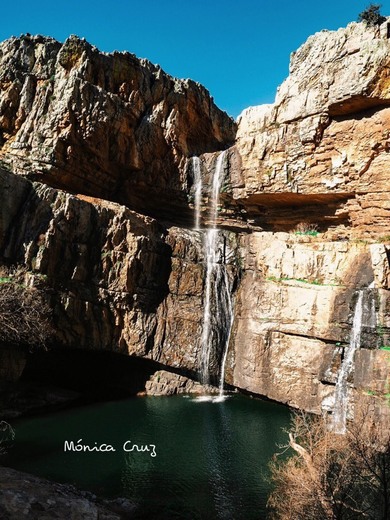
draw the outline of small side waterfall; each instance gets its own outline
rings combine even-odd
[[[363,322],[367,323],[368,327],[375,327],[376,322],[375,309],[372,297],[368,302],[368,308],[365,310],[364,299],[365,290],[359,290],[355,308],[349,345],[345,348],[344,357],[337,379],[335,393],[333,415],[333,428],[336,433],[344,434],[346,430],[346,426],[348,410],[348,380],[354,366],[354,357],[356,350],[360,347]]]
[[[201,341],[201,350],[200,367],[201,379],[204,384],[210,384],[210,367],[212,352],[222,352],[222,360],[220,372],[219,394],[223,394],[223,383],[227,354],[227,350],[233,318],[233,308],[230,285],[225,263],[226,259],[226,239],[221,234],[217,227],[219,196],[224,172],[223,168],[225,156],[225,151],[218,156],[212,179],[209,202],[209,223],[204,235],[204,246],[206,266],[204,301],[203,327]]]

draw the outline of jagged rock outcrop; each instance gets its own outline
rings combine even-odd
[[[380,33],[362,24],[351,23],[348,27],[335,31],[323,31],[310,37],[291,57],[290,75],[279,88],[274,105],[247,108],[240,116],[236,148],[241,164],[233,178],[233,198],[236,204],[244,207],[255,223],[268,230],[290,231],[302,220],[318,225],[322,230],[333,229],[333,237],[363,233],[375,236],[388,234],[390,211],[388,195],[389,185],[388,169],[390,162],[390,96],[388,70],[390,59],[390,42],[387,38],[387,24],[382,25]]]
[[[180,394],[197,394],[214,393],[218,391],[215,387],[203,385],[195,381],[184,376],[163,370],[159,370],[154,373],[150,379],[146,382],[145,389],[146,395],[161,396],[166,396]]]
[[[134,209],[178,222],[184,222],[189,218],[186,194],[188,182],[185,169],[187,157],[221,149],[233,143],[236,129],[233,120],[216,107],[206,89],[193,81],[175,79],[156,66],[129,53],[104,54],[85,41],[71,35],[64,44],[47,37],[26,35],[7,40],[0,45],[0,160],[13,171],[66,190],[120,202]]]
[[[367,394],[376,396],[388,394],[389,370],[385,349],[389,342],[390,273],[390,207],[389,203],[390,179],[388,172],[390,164],[390,95],[388,73],[390,50],[386,23],[377,31],[362,24],[353,23],[335,32],[323,31],[311,37],[291,56],[290,75],[278,90],[275,104],[249,108],[240,115],[236,146],[231,151],[231,178],[230,208],[251,226],[257,226],[266,231],[249,235],[242,249],[245,269],[237,300],[233,343],[228,360],[228,383],[316,413],[332,408],[336,380],[350,339],[357,291],[363,288],[371,304],[365,303],[361,347],[355,354],[355,371],[349,378],[351,399]]]

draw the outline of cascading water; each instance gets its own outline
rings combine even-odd
[[[346,426],[348,410],[348,380],[354,366],[354,357],[356,350],[360,347],[362,330],[363,325],[373,329],[376,325],[376,319],[374,299],[370,296],[366,305],[364,304],[365,296],[365,290],[359,290],[355,307],[350,340],[349,345],[345,348],[344,358],[338,376],[336,384],[333,414],[333,430],[337,433],[343,434],[346,430]],[[368,296],[373,293],[367,292]]]
[[[224,390],[224,382],[226,363],[227,359],[228,349],[233,322],[234,318],[233,305],[226,268],[225,267],[224,274],[225,288],[224,295],[226,296],[225,305],[225,310],[226,322],[229,320],[229,323],[226,323],[228,332],[227,336],[225,341],[223,357],[221,366],[219,386],[219,396],[222,397]]]
[[[353,367],[354,355],[357,348],[359,348],[361,335],[363,311],[363,290],[359,291],[354,313],[351,335],[349,345],[345,348],[344,358],[337,379],[335,391],[335,399],[333,417],[333,428],[336,433],[345,433],[346,429],[346,425],[348,404],[348,379]]]
[[[201,174],[200,161],[199,157],[195,156],[192,159],[193,180],[194,184],[194,213],[195,217],[194,228],[196,230],[200,230],[201,205],[202,199],[202,178]]]
[[[210,370],[211,356],[214,349],[223,352],[220,374],[220,394],[223,395],[223,384],[228,345],[233,318],[233,309],[230,285],[225,263],[226,257],[226,241],[217,228],[217,223],[219,195],[223,178],[225,151],[218,156],[213,175],[210,193],[209,224],[204,235],[204,246],[206,266],[204,301],[203,329],[201,340],[201,350],[200,367],[201,379],[204,384],[210,384]]]

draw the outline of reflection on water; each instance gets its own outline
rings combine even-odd
[[[68,482],[108,497],[125,496],[137,505],[137,518],[170,519],[265,519],[265,505],[269,488],[263,477],[267,470],[268,461],[276,450],[276,444],[285,442],[285,435],[281,429],[289,423],[289,411],[282,406],[234,395],[223,401],[215,397],[206,399],[177,397],[137,398],[119,402],[103,403],[54,414],[50,416],[21,420],[13,425],[16,431],[14,447],[2,460],[2,464],[64,482]],[[74,446],[99,446],[104,443],[112,446],[116,451],[64,451],[65,440],[74,442]],[[156,456],[151,456],[154,445]]]

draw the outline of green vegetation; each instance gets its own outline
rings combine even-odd
[[[239,271],[243,271],[244,267],[244,259],[242,256],[236,255],[235,254],[233,262],[235,266]]]
[[[6,171],[11,171],[10,165],[6,162],[2,160],[0,160],[0,168]]]
[[[223,193],[231,194],[232,192],[232,187],[231,183],[229,179],[227,179],[222,186],[220,192],[220,193],[224,194]]]
[[[295,231],[294,233],[297,235],[313,236],[314,237],[318,236],[319,232],[314,230],[310,230],[310,231],[303,232]]]
[[[15,438],[15,432],[14,430],[8,422],[4,421],[0,421],[0,455],[6,454],[8,450]]]
[[[278,278],[274,276],[270,276],[266,278],[268,281],[272,281],[278,283],[286,281],[293,281],[312,285],[321,286],[328,286],[332,287],[334,286],[338,286],[341,284],[335,283],[324,284],[321,280],[315,279],[304,279],[298,278],[282,277]]]
[[[388,335],[386,332],[386,338],[385,335],[385,327],[382,323],[378,323],[376,329],[379,341],[379,349],[384,350],[390,351],[390,345],[387,344],[388,339]]]
[[[380,14],[381,4],[369,4],[369,6],[358,15],[358,22],[365,22],[368,27],[373,27],[378,26],[385,22],[387,18]]]
[[[294,231],[295,236],[296,235],[300,235],[316,237],[319,234],[318,229],[316,224],[312,224],[307,222],[300,222],[296,227]]]

